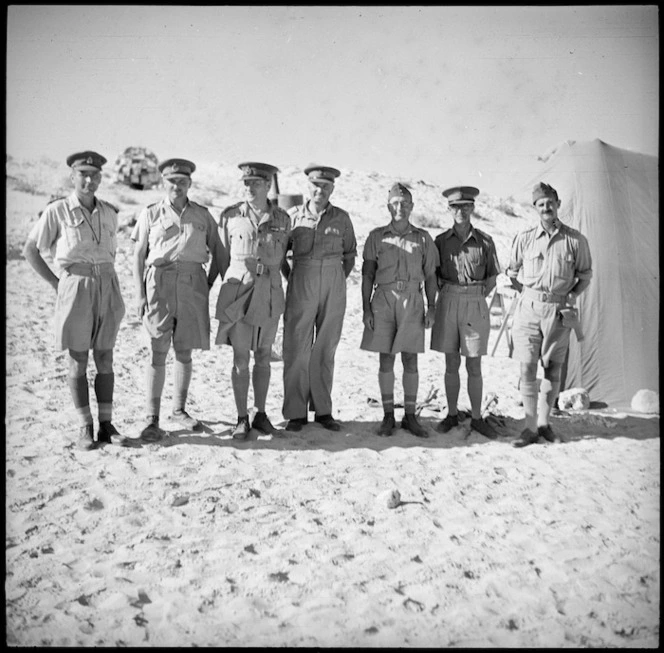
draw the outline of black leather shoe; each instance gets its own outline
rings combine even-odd
[[[96,444],[94,441],[94,429],[92,424],[88,424],[80,428],[78,438],[76,444],[77,448],[81,450],[86,451],[92,450],[96,448]]]
[[[437,425],[436,430],[441,433],[445,433],[449,431],[454,427],[458,426],[458,414],[452,415],[448,415]]]
[[[533,432],[528,429],[524,429],[519,438],[512,443],[514,447],[521,448],[537,442],[539,438],[538,434]]]
[[[491,425],[487,423],[484,419],[478,418],[480,419],[471,419],[470,425],[472,429],[476,431],[487,438],[493,440],[497,439],[498,435]]]
[[[318,415],[314,418],[316,422],[321,424],[325,429],[332,431],[341,431],[341,425],[330,415]]]
[[[380,426],[377,432],[377,435],[387,437],[393,435],[393,432],[396,427],[395,417],[393,413],[387,413],[384,417]]]
[[[165,431],[159,427],[159,416],[152,415],[147,418],[147,424],[142,431],[139,438],[144,442],[149,443],[159,442],[165,435]]]
[[[286,427],[286,431],[296,432],[301,431],[304,426],[309,422],[306,417],[303,418],[294,418],[289,420]]]
[[[120,446],[129,446],[128,438],[120,434],[115,427],[110,421],[100,422],[97,438],[99,443],[114,444]]]
[[[553,443],[559,443],[562,441],[559,435],[553,432],[549,424],[545,425],[539,426],[538,425],[537,430],[538,435],[542,437],[547,441]]]
[[[270,421],[265,412],[257,412],[253,420],[252,424],[252,428],[266,435],[274,434],[277,431]]]
[[[401,422],[401,428],[410,432],[417,437],[428,438],[428,434],[425,428],[419,424],[416,418],[415,414],[406,413],[403,418]]]

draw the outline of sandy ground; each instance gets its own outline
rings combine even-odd
[[[312,423],[302,431],[233,441],[229,433],[237,417],[230,382],[230,347],[195,353],[188,410],[205,422],[205,433],[189,433],[162,419],[169,436],[161,443],[81,452],[72,445],[76,423],[66,382],[66,355],[53,348],[54,292],[31,271],[19,252],[30,226],[67,171],[45,161],[8,164],[6,302],[6,642],[12,646],[609,647],[656,647],[659,643],[660,579],[660,418],[608,410],[561,413],[551,423],[568,441],[516,449],[509,444],[519,432],[523,415],[517,391],[518,364],[508,357],[505,341],[484,362],[485,390],[499,397],[493,409],[502,436],[494,442],[468,430],[467,421],[444,436],[432,430],[446,414],[443,355],[429,351],[420,357],[420,418],[432,431],[429,440],[418,439],[399,429],[389,440],[374,434],[382,415],[377,380],[377,356],[358,349],[362,331],[359,262],[349,281],[348,310],[337,358],[333,403],[344,430],[334,434]],[[116,400],[114,423],[124,434],[137,438],[143,421],[143,375],[149,344],[134,314],[130,243],[126,228],[120,233],[117,268],[128,309],[115,350]],[[391,182],[374,173],[347,173],[333,200],[351,212],[361,246],[371,228],[388,220],[383,201]],[[233,166],[210,166],[191,198],[223,206],[235,198],[237,173]],[[495,234],[502,265],[512,236],[527,218],[498,211],[492,198],[479,207],[486,231]],[[160,195],[160,191],[135,191],[105,180],[98,195],[117,204],[123,221]],[[436,185],[415,184],[416,216],[449,225]],[[274,362],[267,414],[282,429],[282,362]],[[282,192],[297,192],[298,175],[284,174]],[[172,389],[170,354],[163,406],[168,410]],[[498,332],[500,312],[494,309],[490,351]],[[460,408],[469,408],[463,370]],[[395,400],[402,401],[399,361]],[[395,489],[401,496],[396,506],[388,500]]]

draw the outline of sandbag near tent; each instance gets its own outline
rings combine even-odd
[[[583,142],[566,141],[546,156],[531,179],[524,183],[515,198],[531,204],[531,189],[539,180],[552,185],[558,192],[561,203],[559,218],[565,223],[579,230],[588,238],[593,262],[593,277],[590,285],[577,302],[585,339],[580,343],[572,333],[565,388],[584,387],[594,402],[603,402],[614,408],[628,408],[635,393],[643,388],[659,392],[659,270],[658,157],[618,148],[596,139]],[[539,219],[533,210],[533,221]]]

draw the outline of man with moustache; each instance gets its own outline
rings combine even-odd
[[[56,290],[55,323],[56,348],[69,351],[68,384],[80,423],[77,445],[81,450],[90,450],[102,443],[127,444],[127,439],[119,434],[112,421],[114,387],[113,352],[117,335],[125,309],[114,264],[117,244],[118,217],[116,207],[94,196],[102,179],[102,167],[108,159],[93,151],[84,151],[70,155],[66,161],[71,170],[70,176],[74,189],[69,197],[55,200],[47,206],[30,232],[22,254],[36,272]],[[98,407],[99,428],[95,444],[93,421],[89,400],[87,369],[90,348],[97,370],[94,386]],[[56,276],[40,253],[49,251],[60,276]]]
[[[233,365],[231,376],[238,417],[237,424],[232,433],[234,439],[246,439],[250,429],[247,406],[248,400],[250,351],[254,351],[254,365],[251,376],[256,411],[251,427],[266,435],[276,432],[266,413],[266,403],[271,373],[270,362],[271,348],[276,336],[279,320],[285,306],[280,270],[285,254],[291,227],[291,219],[287,212],[269,202],[268,197],[273,177],[279,170],[273,165],[257,162],[239,163],[245,190],[245,201],[233,205],[225,209],[220,216],[221,241],[230,258],[229,267],[222,272],[223,280],[216,308],[216,317],[220,321],[215,343],[233,346]],[[213,265],[210,282],[217,276]]]
[[[175,355],[172,420],[188,430],[199,431],[203,428],[200,422],[189,415],[185,408],[192,372],[192,349],[208,350],[210,345],[210,328],[208,298],[212,277],[206,278],[204,267],[211,254],[217,270],[226,270],[227,256],[220,241],[216,222],[206,208],[187,199],[192,182],[191,175],[197,167],[187,159],[173,158],[162,162],[159,166],[166,192],[164,199],[143,209],[139,216],[131,237],[135,241],[134,260],[134,278],[138,300],[137,311],[150,338],[151,359],[146,368],[146,401],[147,423],[141,434],[142,441],[155,442],[163,438],[164,432],[159,425],[161,397],[165,380],[165,367],[167,355],[172,342]]]
[[[560,437],[553,432],[549,424],[549,416],[559,392],[561,371],[568,348],[571,328],[565,316],[574,305],[579,295],[589,286],[592,275],[592,261],[587,239],[578,231],[560,222],[558,212],[561,205],[557,191],[550,185],[540,182],[533,188],[533,205],[541,217],[538,225],[518,234],[513,240],[507,273],[514,288],[520,292],[513,319],[512,332],[515,359],[520,360],[520,387],[525,415],[525,427],[513,446],[523,447],[536,442],[542,437],[549,442],[560,442]],[[545,371],[538,390],[537,366],[540,360]],[[517,279],[521,271],[521,282]]]
[[[328,166],[310,165],[304,171],[307,176],[309,200],[291,211],[292,230],[287,249],[292,251],[292,269],[285,260],[284,273],[288,280],[284,322],[284,392],[283,415],[288,421],[287,430],[299,432],[308,421],[308,409],[315,411],[315,420],[328,430],[339,431],[341,427],[332,415],[331,393],[334,373],[334,357],[340,339],[346,305],[346,280],[353,268],[356,255],[356,240],[352,223],[347,212],[329,202],[339,170]]]
[[[434,304],[437,290],[436,269],[438,265],[438,256],[433,240],[428,232],[410,223],[409,219],[414,206],[410,189],[402,183],[395,183],[389,190],[387,207],[392,218],[390,224],[371,230],[364,247],[362,273],[362,291],[364,331],[360,347],[364,350],[379,352],[379,368],[378,379],[384,413],[384,417],[377,433],[382,436],[391,436],[396,426],[394,415],[395,354],[400,353],[403,366],[404,415],[400,427],[419,437],[428,437],[426,430],[417,420],[415,412],[419,381],[418,368],[418,353],[423,353],[425,329],[431,327],[434,319]],[[425,313],[422,285],[427,299],[427,309]]]
[[[449,413],[436,429],[444,434],[459,424],[457,403],[460,389],[459,370],[462,356],[466,357],[467,389],[471,405],[471,428],[490,439],[498,437],[495,431],[482,417],[481,410],[483,391],[483,381],[481,367],[481,357],[487,354],[490,326],[489,311],[486,298],[495,286],[497,276],[500,270],[494,243],[490,236],[472,225],[471,221],[475,200],[480,191],[472,186],[458,186],[443,191],[454,217],[454,226],[439,235],[435,240],[440,260],[438,272],[439,293],[437,303],[435,320],[431,336],[431,349],[445,353],[445,370],[444,381]]]

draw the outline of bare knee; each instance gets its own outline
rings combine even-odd
[[[105,350],[93,350],[93,356],[98,373],[103,374],[113,373],[113,349],[107,349]]]
[[[192,349],[178,350],[176,349],[174,352],[176,361],[183,364],[187,364],[192,362]]]
[[[395,356],[391,354],[381,353],[379,355],[379,371],[382,373],[389,373],[393,371],[395,362]]]
[[[87,371],[88,359],[88,351],[76,351],[69,348],[69,376],[74,377],[79,377],[85,375]]]
[[[481,357],[466,357],[466,366],[467,372],[469,377],[482,377],[481,362]]]
[[[248,350],[242,350],[234,348],[233,351],[233,367],[236,373],[241,373],[247,371],[249,367],[250,353]]]
[[[408,353],[402,352],[401,356],[404,372],[409,373],[418,373],[418,357],[416,353]]]
[[[461,355],[458,353],[445,353],[445,363],[446,365],[445,369],[446,373],[452,374],[456,374],[458,373],[461,361]]]
[[[537,371],[537,363],[523,363],[523,361],[520,365],[520,373],[522,381],[527,382],[532,382],[536,381]]]
[[[270,368],[271,348],[258,348],[254,353],[254,366],[257,367]]]
[[[158,351],[152,350],[152,365],[156,367],[166,366],[167,351]]]

